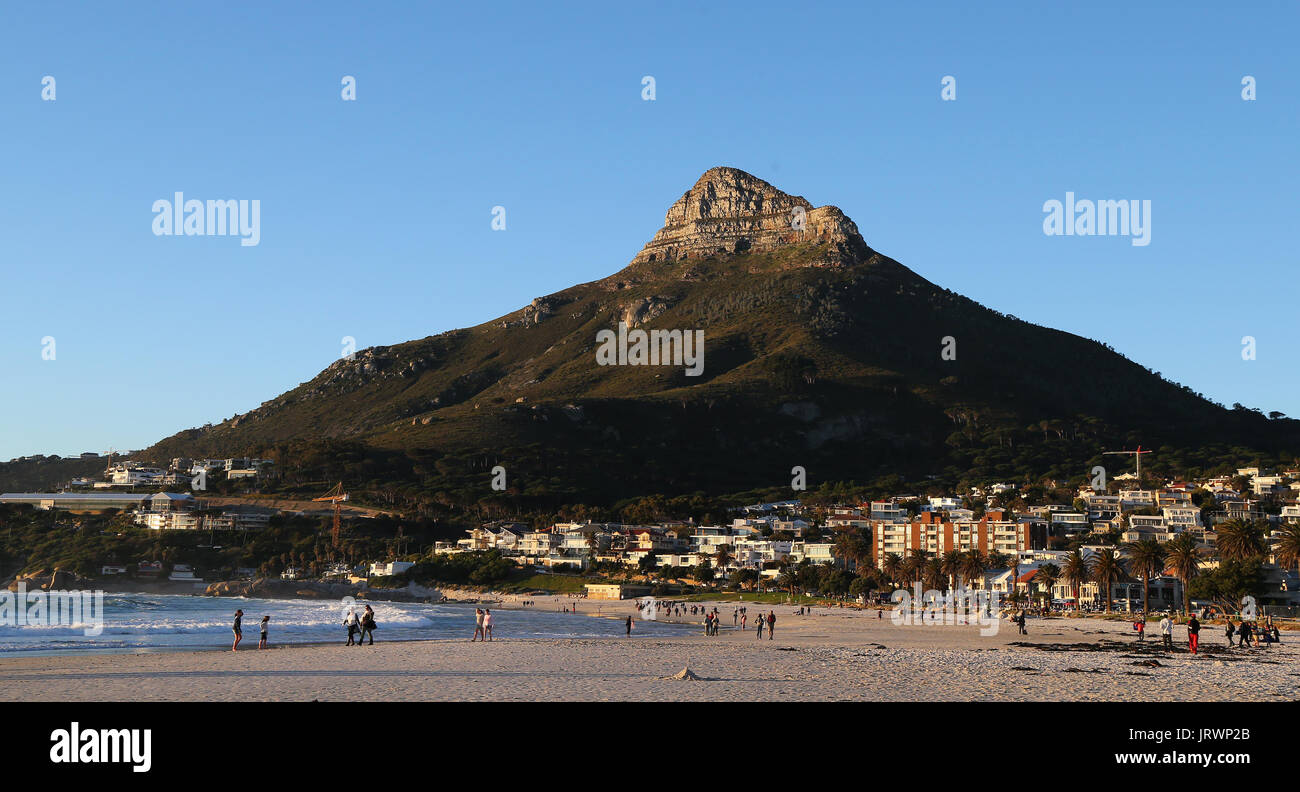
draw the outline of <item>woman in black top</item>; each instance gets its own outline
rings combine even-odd
[[[358,641],[358,646],[362,645],[368,634],[369,638],[369,644],[373,646],[373,631],[376,627],[373,611],[369,605],[365,605],[365,610],[361,622],[361,635]]]
[[[242,639],[242,621],[243,611],[240,609],[235,612],[235,619],[232,628],[234,635],[234,642],[232,646],[232,651],[236,651],[239,644]]]

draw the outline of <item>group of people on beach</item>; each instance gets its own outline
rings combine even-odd
[[[1236,626],[1230,616],[1223,627],[1227,647],[1258,648],[1262,646],[1266,649],[1269,643],[1280,643],[1280,632],[1269,616],[1263,625],[1244,619]],[[1186,623],[1188,648],[1191,653],[1197,654],[1199,646],[1199,635],[1202,625],[1194,613]],[[1159,623],[1159,631],[1165,648],[1172,648],[1174,620],[1168,614],[1164,614]],[[1138,641],[1144,641],[1146,625],[1145,616],[1140,616],[1132,623]],[[1234,637],[1238,638],[1238,642],[1234,644]]]
[[[368,636],[370,645],[374,645],[373,632],[377,626],[371,606],[367,604],[360,616],[350,607],[343,625],[347,628],[347,641],[346,646],[356,645],[361,646]]]
[[[1199,641],[1199,632],[1202,626],[1194,614],[1186,624],[1189,651],[1193,654],[1198,653]],[[1159,624],[1163,645],[1167,648],[1172,649],[1173,623],[1168,614],[1164,614]],[[1145,631],[1145,617],[1140,617],[1134,624],[1134,629],[1138,631],[1138,641],[1144,640]]]
[[[1225,626],[1225,635],[1228,647],[1234,646],[1233,639],[1235,634],[1239,639],[1236,646],[1244,648],[1267,648],[1270,643],[1280,643],[1280,633],[1278,628],[1272,621],[1272,617],[1267,617],[1263,625],[1244,619],[1235,629],[1230,616]]]
[[[236,651],[242,639],[242,619],[244,614],[242,609],[237,609],[232,627],[234,635],[234,641],[232,647],[232,651]],[[266,649],[268,645],[268,631],[270,616],[266,615],[262,619],[260,623],[261,632],[260,633],[259,649]]]
[[[492,640],[493,618],[490,609],[482,609],[476,608],[476,626],[474,635],[470,642],[481,641],[485,642]]]

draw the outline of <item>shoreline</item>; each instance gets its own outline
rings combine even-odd
[[[1031,621],[1027,637],[1002,620],[996,634],[982,637],[977,626],[896,626],[882,612],[819,607],[802,617],[790,606],[778,606],[775,638],[731,627],[729,613],[734,603],[696,603],[721,610],[725,621],[717,637],[684,627],[670,635],[652,634],[574,638],[514,638],[509,635],[511,603],[501,603],[496,641],[471,643],[472,621],[464,637],[377,642],[358,653],[338,642],[273,645],[272,650],[242,649],[0,657],[0,701],[227,701],[355,700],[432,701],[1045,701],[1300,701],[1300,641],[1287,640],[1268,649],[1225,649],[1221,632],[1203,630],[1202,652],[1192,656],[1186,649],[1185,630],[1176,626],[1173,650],[1164,649],[1157,635],[1138,643],[1127,622],[1065,617]],[[587,601],[578,613],[599,618],[624,618],[636,601]],[[572,599],[562,595],[538,601],[537,608],[561,607]],[[686,667],[699,679],[673,679]]]

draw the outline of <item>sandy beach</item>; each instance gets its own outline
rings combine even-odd
[[[1208,624],[1202,632],[1202,655],[1186,653],[1183,627],[1175,627],[1175,653],[1162,650],[1155,619],[1150,622],[1146,642],[1138,644],[1128,622],[1061,618],[1030,621],[1028,637],[1004,621],[996,635],[981,637],[978,626],[896,626],[875,612],[821,607],[802,617],[789,606],[778,606],[775,641],[730,627],[733,603],[718,603],[725,625],[718,636],[706,637],[702,627],[671,637],[546,640],[511,640],[509,603],[497,605],[497,640],[486,644],[462,640],[379,642],[372,647],[296,646],[257,651],[255,642],[238,652],[206,651],[0,658],[0,701],[406,701],[410,700],[583,701],[1031,701],[1060,700],[1139,701],[1271,701],[1300,699],[1300,640],[1285,632],[1282,645],[1259,650],[1225,649],[1221,627]],[[616,617],[636,611],[632,602],[582,602],[575,618]],[[553,609],[574,602],[563,597],[539,598],[537,608]],[[688,665],[701,680],[671,679]]]

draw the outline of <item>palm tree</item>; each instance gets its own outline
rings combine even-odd
[[[972,549],[964,555],[961,571],[964,578],[969,581],[983,577],[990,567],[989,557],[977,549]]]
[[[941,560],[937,558],[931,558],[925,562],[923,570],[924,582],[927,589],[939,589],[943,584],[946,578]]]
[[[1007,555],[999,551],[993,551],[986,556],[987,564],[987,568],[995,570],[1006,569],[1011,566],[1011,560]]]
[[[1075,604],[1075,615],[1079,615],[1081,607],[1080,596],[1080,586],[1091,579],[1091,571],[1089,560],[1083,556],[1082,551],[1077,548],[1067,557],[1063,571],[1064,578],[1068,581],[1072,588]]]
[[[907,573],[909,581],[920,582],[923,576],[927,559],[925,551],[918,548],[914,548],[908,552],[904,566],[904,571]]]
[[[1264,554],[1266,548],[1262,529],[1252,521],[1237,519],[1231,519],[1216,526],[1216,547],[1223,560],[1247,560]]]
[[[1045,588],[1048,601],[1050,602],[1053,587],[1058,582],[1061,573],[1059,567],[1051,563],[1047,563],[1037,569],[1033,577],[1032,584],[1035,587]]]
[[[949,589],[955,589],[957,584],[957,578],[961,571],[963,561],[963,557],[962,553],[956,550],[949,550],[944,554],[940,560],[940,567],[944,576],[947,578]]]
[[[713,557],[716,567],[720,570],[729,564],[733,559],[730,551],[732,546],[725,544],[720,544],[717,549]]]
[[[1143,578],[1143,616],[1149,612],[1149,581],[1152,575],[1164,571],[1165,550],[1156,540],[1148,538],[1129,543],[1124,546],[1129,554],[1130,570]]]
[[[1095,554],[1093,558],[1092,577],[1102,590],[1105,603],[1105,610],[1108,615],[1112,612],[1111,596],[1114,582],[1123,574],[1123,566],[1114,548],[1107,548]]]
[[[778,575],[776,582],[778,588],[787,590],[792,598],[794,595],[794,591],[797,580],[797,574],[792,566],[786,565]]]
[[[1273,534],[1274,542],[1273,551],[1279,567],[1288,568],[1295,566],[1300,569],[1300,524],[1287,524],[1276,529]]]
[[[845,562],[844,567],[848,568],[847,562],[852,562],[855,569],[861,566],[864,560],[870,559],[870,544],[856,531],[845,531],[837,535],[834,550],[834,555],[837,560]]]
[[[881,568],[882,572],[895,587],[903,574],[903,559],[896,553],[887,553],[882,561]]]
[[[1199,571],[1200,554],[1195,538],[1187,533],[1182,533],[1171,541],[1165,544],[1166,555],[1175,573],[1182,582],[1184,611],[1185,615],[1190,616],[1190,581]]]

